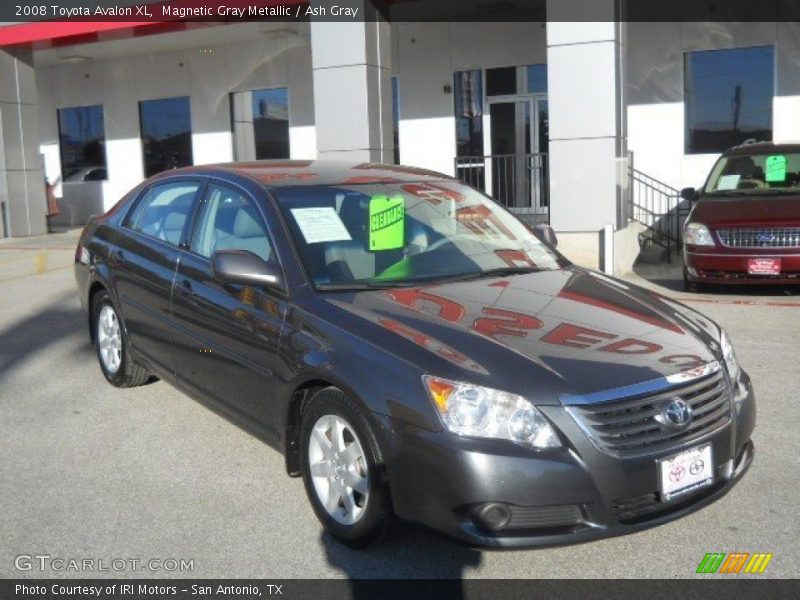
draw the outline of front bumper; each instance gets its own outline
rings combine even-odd
[[[726,494],[749,468],[755,452],[750,437],[755,425],[754,393],[745,374],[741,385],[742,399],[727,426],[688,446],[711,443],[715,466],[713,484],[665,503],[660,498],[656,460],[682,451],[683,445],[662,453],[632,458],[615,458],[596,449],[562,407],[539,407],[568,440],[565,448],[535,452],[499,441],[461,438],[454,435],[420,430],[392,420],[392,443],[385,456],[394,509],[399,517],[426,525],[477,547],[526,547],[568,544],[630,533],[679,518],[709,504]],[[494,529],[491,524],[505,523]]]
[[[767,251],[749,249],[732,249],[686,246],[683,253],[687,279],[692,282],[723,283],[741,283],[773,285],[800,284],[800,252],[787,250]],[[757,258],[781,258],[781,275],[752,275],[748,273],[748,260]]]

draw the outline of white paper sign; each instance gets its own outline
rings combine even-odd
[[[730,175],[724,175],[719,178],[717,186],[715,191],[732,190],[737,189],[737,187],[741,177],[741,175],[737,174],[732,174]]]
[[[338,241],[348,241],[352,239],[349,233],[333,207],[291,208],[292,214],[303,236],[308,244]]]

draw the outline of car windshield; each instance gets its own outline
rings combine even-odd
[[[706,194],[738,196],[742,195],[800,194],[800,152],[781,152],[777,150],[773,153],[749,154],[740,154],[722,157],[714,167],[704,190]]]
[[[392,287],[407,284],[528,272],[561,268],[567,262],[546,246],[521,222],[480,193],[462,184],[451,181],[429,183],[391,183],[283,188],[274,192],[306,270],[318,289]]]

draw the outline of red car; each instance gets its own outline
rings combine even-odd
[[[683,189],[680,196],[693,202],[684,230],[684,280],[688,286],[709,283],[800,284],[800,144],[748,143],[724,152],[713,168],[704,187],[699,190]]]

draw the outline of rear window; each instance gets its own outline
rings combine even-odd
[[[197,182],[184,182],[158,184],[148,189],[140,200],[127,220],[126,226],[154,238],[162,240],[177,246],[180,242],[184,227],[192,208],[193,203],[199,187]]]

